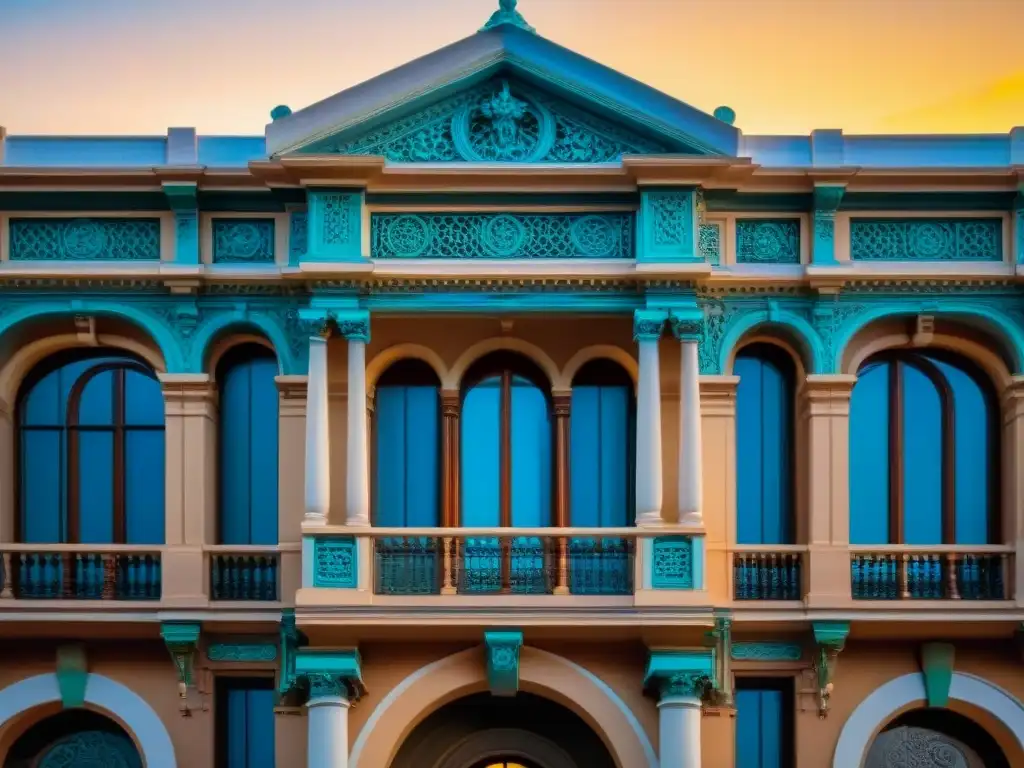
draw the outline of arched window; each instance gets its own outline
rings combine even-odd
[[[234,545],[272,545],[278,543],[278,478],[279,474],[278,427],[278,393],[275,381],[278,370],[277,359],[272,351],[258,344],[243,344],[231,348],[218,363],[217,378],[220,385],[219,483],[220,543]]]
[[[738,544],[792,544],[794,540],[794,427],[795,367],[791,356],[774,344],[756,343],[743,347],[735,357],[734,372],[739,377],[736,408],[737,540]]]
[[[994,543],[998,538],[998,410],[990,383],[977,368],[961,358],[934,350],[884,352],[868,360],[861,368],[852,394],[850,418],[850,541],[855,544],[900,544],[917,545]]]
[[[441,423],[440,384],[434,371],[428,364],[418,360],[403,360],[392,365],[377,381],[375,396],[373,430],[375,463],[373,493],[374,524],[383,527],[435,527],[441,525]]]
[[[65,356],[47,361],[33,371],[24,383],[18,403],[20,538],[25,543],[104,543],[161,544],[164,540],[164,406],[161,388],[152,369],[131,356],[108,351],[100,354]]]
[[[461,525],[468,527],[546,527],[553,522],[553,432],[549,383],[533,362],[518,354],[501,352],[486,356],[471,367],[464,380],[461,415]],[[539,538],[523,537],[504,542],[491,538],[466,537],[462,546],[459,592],[545,593],[552,588],[545,544]]]

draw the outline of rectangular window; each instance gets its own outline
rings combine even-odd
[[[269,678],[223,677],[217,679],[215,691],[216,726],[216,767],[221,768],[275,768],[275,729],[273,680]]]
[[[790,677],[766,678],[751,678],[737,677],[736,682],[736,747],[735,764],[744,768],[791,768],[795,765],[794,754],[794,680]]]

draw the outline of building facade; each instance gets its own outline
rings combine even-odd
[[[505,0],[479,33],[297,112],[278,106],[262,137],[207,137],[179,127],[160,137],[37,137],[0,134],[0,554],[0,765],[18,766],[412,768],[843,768],[1024,766],[1024,695],[1018,634],[1024,614],[1024,316],[1024,134],[946,136],[742,135],[728,107],[708,115],[546,40]]]

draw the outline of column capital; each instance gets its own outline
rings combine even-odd
[[[311,341],[318,340],[327,340],[332,332],[330,324],[330,313],[325,310],[310,308],[299,309],[298,316],[294,319],[299,333],[308,336]]]
[[[679,342],[698,342],[703,335],[704,327],[703,314],[696,315],[691,313],[681,313],[671,312],[669,319],[670,326],[673,335]]]
[[[714,670],[714,652],[710,649],[694,649],[690,650],[668,649],[651,649],[644,680],[644,688],[651,694],[657,696],[662,704],[673,702],[677,703],[698,702],[704,697],[712,685]]]
[[[634,310],[634,340],[639,342],[646,341],[658,341],[661,337],[664,325],[668,317],[668,313],[661,310]]]
[[[347,341],[353,341],[369,343],[371,337],[370,328],[370,312],[365,310],[345,310],[343,311],[332,311],[331,316],[338,331]]]
[[[343,699],[349,702],[356,702],[366,693],[361,674],[361,659],[358,649],[332,650],[315,650],[299,649],[295,659],[295,676],[308,690],[310,704],[319,699],[335,700]]]

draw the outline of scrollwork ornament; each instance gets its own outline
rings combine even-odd
[[[472,162],[539,162],[550,152],[555,139],[555,120],[548,109],[532,98],[514,95],[508,81],[503,81],[499,90],[485,97],[479,102],[465,106],[452,117],[451,132],[456,150],[464,160]]]
[[[337,675],[324,673],[311,673],[306,676],[309,687],[309,691],[310,699],[343,697],[347,698],[348,694],[348,688],[344,681]]]
[[[389,221],[385,233],[387,244],[396,258],[415,258],[421,256],[430,244],[430,229],[424,217],[409,214],[399,216]]]
[[[88,219],[77,219],[69,222],[65,228],[63,234],[64,247],[69,258],[74,259],[94,259],[100,256],[106,248],[107,238],[104,230],[98,221]]]
[[[674,316],[670,318],[670,324],[674,337],[679,341],[697,341],[702,337],[704,330],[704,323],[702,320],[690,318],[682,318]]]
[[[370,322],[368,317],[361,318],[351,317],[342,317],[335,320],[338,331],[347,341],[369,343],[370,339]]]
[[[698,673],[679,673],[667,677],[661,680],[659,690],[662,699],[675,697],[703,699],[711,687],[712,681],[706,674]]]
[[[484,221],[481,240],[484,247],[491,255],[501,257],[513,257],[521,250],[526,234],[524,225],[514,216],[502,214]]]
[[[662,317],[636,315],[634,318],[634,329],[633,333],[635,341],[657,341],[661,337],[665,321]]]
[[[571,230],[571,239],[577,251],[581,256],[590,257],[606,257],[613,254],[617,249],[617,237],[614,229],[606,219],[595,215],[588,215],[574,221]]]

